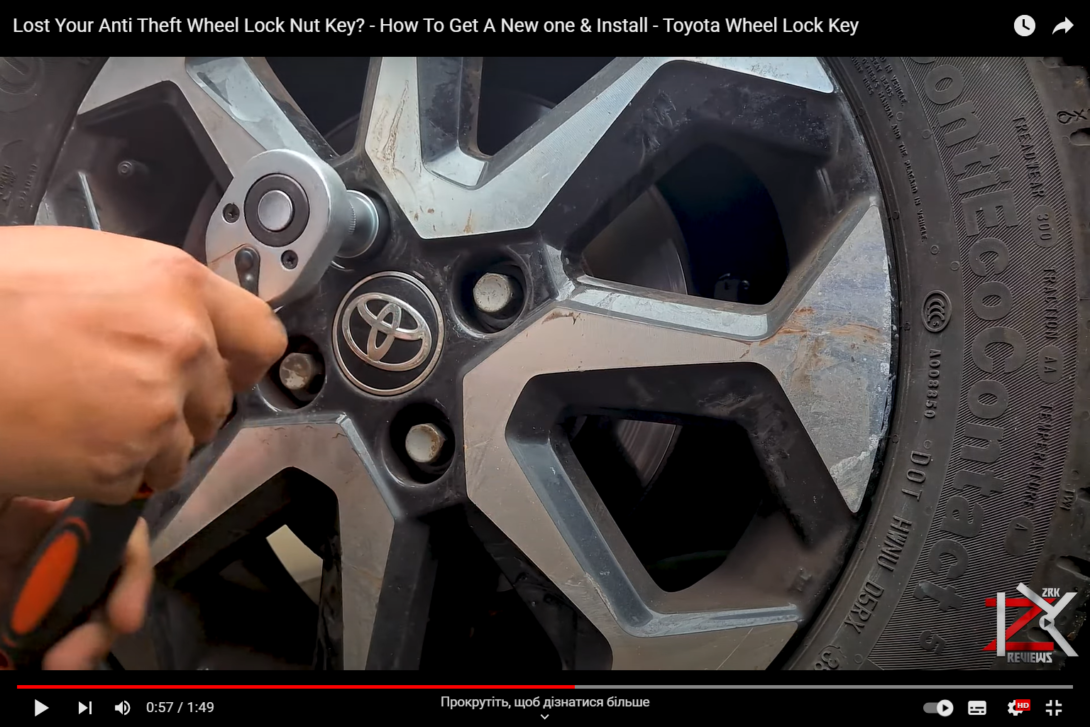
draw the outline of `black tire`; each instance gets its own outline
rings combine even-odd
[[[863,535],[840,583],[791,664],[799,669],[925,669],[984,668],[1006,664],[984,648],[996,637],[996,615],[985,603],[1000,590],[1015,598],[1019,582],[1042,594],[1046,587],[1079,594],[1056,621],[1071,642],[1085,617],[1090,571],[1090,324],[1090,148],[1086,144],[1090,99],[1086,70],[1055,59],[946,59],[870,58],[837,60],[835,68],[863,125],[882,181],[894,243],[900,299],[900,377],[889,447]],[[976,164],[962,171],[954,157],[981,142],[997,145],[998,156],[987,170]],[[994,250],[985,264],[974,260],[984,238],[1001,239],[1010,260],[998,275]],[[964,193],[965,177],[1008,169],[1011,181]],[[1025,358],[1012,372],[998,369],[982,358],[983,351],[999,360],[1020,352]],[[998,437],[990,451],[961,449],[986,442],[967,439],[966,431]],[[998,479],[975,480],[996,491],[988,497],[963,474],[989,471]],[[1003,204],[999,219],[986,220],[974,207]],[[1013,641],[1053,641],[1046,633],[1032,632]],[[976,117],[969,123],[954,120],[970,110]]]
[[[832,64],[864,127],[882,179],[894,243],[901,305],[898,397],[883,473],[871,501],[866,529],[841,581],[790,664],[802,669],[985,668],[1004,663],[983,648],[995,637],[995,616],[984,600],[1025,582],[1039,594],[1047,587],[1080,593],[1056,621],[1070,642],[1085,618],[1090,572],[1090,432],[1090,93],[1085,69],[1054,59],[917,59],[869,58],[836,60]],[[0,224],[30,224],[77,107],[102,59],[0,59]],[[958,176],[955,156],[981,141],[996,145],[999,154],[986,170],[976,164]],[[1004,430],[988,456],[961,448],[987,442],[966,440],[966,431],[983,426]],[[998,274],[994,254],[981,261],[972,245],[983,239],[1001,238],[1009,259]],[[964,216],[967,196],[991,205],[1008,205],[998,217]],[[962,194],[965,178],[1006,169],[997,184]],[[987,372],[989,355],[1002,363],[1015,347],[1022,360],[1010,371]],[[974,483],[997,490],[986,497],[960,473],[988,472],[999,474]],[[977,517],[948,519],[948,510],[966,510]],[[953,119],[970,111],[976,115],[970,125]],[[1032,632],[1022,641],[1052,639]]]

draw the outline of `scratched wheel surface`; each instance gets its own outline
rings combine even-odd
[[[216,443],[194,459],[184,483],[148,506],[159,578],[147,629],[118,649],[112,664],[125,668],[505,669],[851,669],[1060,667],[1080,650],[1090,571],[1090,95],[1085,68],[1060,58],[696,58],[0,59],[0,221],[87,226],[177,244],[243,285],[282,284],[311,275],[312,285],[278,309],[291,337],[288,355],[238,406]],[[307,219],[332,219],[322,191],[340,185],[363,194],[349,227],[370,210],[373,236],[344,247],[315,274]],[[304,583],[268,537],[286,526],[321,563],[320,575]],[[261,256],[223,266],[222,230],[242,222],[263,244]],[[1024,617],[1044,598],[1048,620]]]

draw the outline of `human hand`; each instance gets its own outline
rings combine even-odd
[[[230,415],[234,393],[251,388],[286,350],[285,329],[265,302],[216,275],[179,249],[153,242],[84,229],[55,227],[13,227],[0,230],[5,260],[0,272],[0,412],[0,494],[56,499],[75,496],[107,504],[124,504],[144,482],[153,490],[167,489],[180,479],[194,447],[211,439]]]
[[[48,670],[91,670],[107,656],[115,639],[121,635],[135,633],[142,625],[153,579],[149,548],[148,528],[144,520],[140,518],[128,543],[120,575],[102,611],[72,631],[46,653],[42,666]],[[42,539],[71,501],[53,502],[18,496],[0,505],[0,604],[9,601],[27,563]]]

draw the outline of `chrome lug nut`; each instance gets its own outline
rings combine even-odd
[[[322,364],[316,357],[310,354],[294,352],[286,355],[280,365],[279,374],[281,382],[288,390],[295,392],[304,392],[310,388],[316,379],[324,373]]]
[[[347,196],[353,212],[354,221],[352,233],[343,242],[337,255],[341,258],[354,258],[364,254],[381,244],[387,232],[388,221],[385,209],[379,201],[370,196],[354,190],[348,190]]]
[[[446,435],[435,425],[428,423],[413,425],[408,431],[405,442],[406,453],[413,462],[422,465],[433,464],[437,462],[447,441]]]
[[[482,276],[473,287],[472,295],[474,304],[480,312],[494,316],[506,316],[514,313],[520,303],[521,291],[519,283],[510,276],[499,273],[491,272]]]

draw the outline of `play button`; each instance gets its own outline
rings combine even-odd
[[[34,715],[39,716],[49,708],[39,701],[35,700],[34,707]]]

